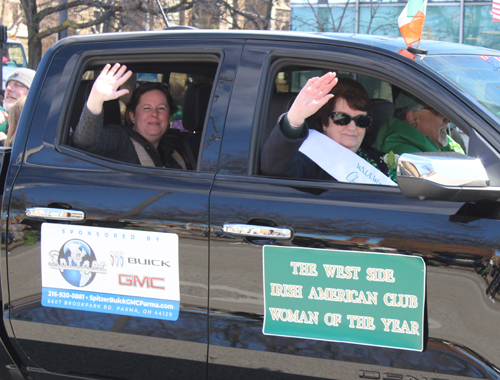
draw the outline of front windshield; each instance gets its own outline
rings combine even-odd
[[[5,66],[23,67],[27,67],[27,62],[23,46],[17,43],[9,43],[8,41],[5,45],[2,59]]]
[[[479,56],[451,55],[449,56],[427,56],[424,61],[434,70],[454,83],[464,91],[474,98],[489,110],[500,120],[500,56]]]

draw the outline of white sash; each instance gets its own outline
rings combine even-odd
[[[299,151],[303,153],[334,178],[340,182],[344,182],[374,184],[397,186],[397,184],[368,162],[353,152],[346,148],[327,136],[315,130],[309,130],[309,136],[302,144]]]

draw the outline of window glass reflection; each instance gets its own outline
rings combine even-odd
[[[464,30],[464,43],[472,45],[484,46],[495,49],[500,49],[500,22],[492,22],[491,8],[492,9],[491,5],[465,5]]]
[[[449,6],[428,6],[424,27],[423,38],[426,39],[453,42],[459,42],[460,18],[460,7],[457,5]]]
[[[359,33],[368,34],[394,36],[401,36],[398,24],[398,17],[401,13],[404,7],[402,6],[387,6],[376,5],[368,7],[366,6],[360,7]]]
[[[356,10],[353,5],[341,4],[322,4],[318,5],[310,3],[294,7],[292,22],[292,30],[301,31],[314,31],[354,33],[356,21]]]
[[[458,56],[428,56],[424,60],[430,67],[444,76],[461,88],[470,96],[476,99],[487,108],[498,118],[500,114],[500,73],[498,70],[500,63],[500,57],[490,56]]]
[[[492,7],[491,3],[483,4],[474,3],[477,0],[468,0],[462,17],[460,2],[451,0],[437,1],[429,0],[423,35],[423,39],[427,39],[468,44],[500,49],[500,23],[492,22],[491,11]],[[353,2],[346,2],[342,0],[292,0],[292,30],[303,31],[310,31],[341,32],[352,33],[356,32],[356,8]],[[407,2],[392,0],[360,0],[358,33],[399,37],[400,33],[397,20]],[[463,40],[460,39],[460,23],[463,17]]]

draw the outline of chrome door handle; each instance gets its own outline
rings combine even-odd
[[[26,216],[31,218],[46,219],[68,221],[83,221],[85,218],[85,214],[83,211],[63,209],[56,208],[42,207],[28,207],[25,212]]]
[[[223,225],[222,229],[224,233],[235,236],[252,237],[261,237],[270,238],[278,240],[291,240],[293,235],[292,229],[287,228],[283,228],[267,226],[252,225],[244,224],[232,223],[228,223]]]

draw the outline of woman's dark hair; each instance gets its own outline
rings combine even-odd
[[[174,104],[173,99],[169,92],[168,86],[166,84],[155,82],[148,82],[137,87],[132,94],[129,102],[127,105],[125,113],[125,124],[131,127],[134,126],[130,118],[130,112],[133,112],[135,115],[135,111],[139,103],[141,98],[145,93],[155,90],[161,91],[166,97],[170,114],[174,109]]]
[[[365,88],[358,82],[349,78],[339,78],[337,85],[329,92],[335,96],[327,102],[314,116],[317,126],[321,132],[323,132],[322,125],[329,125],[329,114],[334,110],[337,100],[341,98],[345,100],[351,109],[367,112],[366,113],[371,116],[371,102],[368,94]]]

